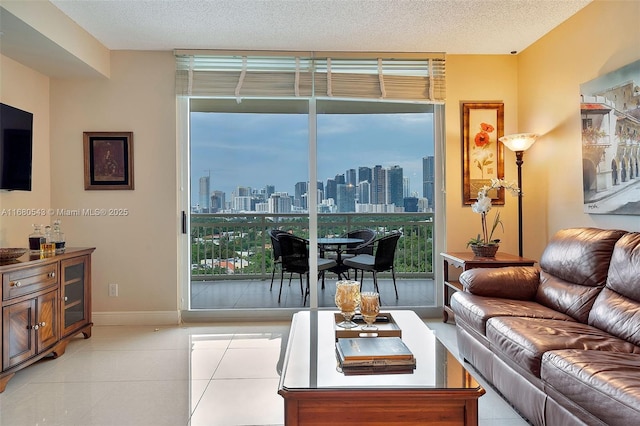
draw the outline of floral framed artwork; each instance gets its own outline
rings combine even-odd
[[[504,146],[498,139],[504,135],[504,103],[489,102],[479,102],[477,103],[462,103],[463,183],[463,201],[465,205],[470,205],[477,200],[478,191],[485,185],[491,185],[491,179],[504,179]],[[504,205],[504,188],[497,188],[488,194],[494,205]]]
[[[84,132],[83,136],[84,150],[84,176],[85,190],[134,190],[133,159],[133,132]]]

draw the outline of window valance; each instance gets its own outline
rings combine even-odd
[[[320,98],[347,98],[422,101],[441,103],[445,101],[445,54],[370,54],[341,52],[334,54],[305,53],[225,52],[216,54],[197,51],[176,51],[176,90],[178,95],[193,96],[251,98],[309,98],[313,95]]]

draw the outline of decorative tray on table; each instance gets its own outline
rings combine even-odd
[[[340,338],[367,337],[402,337],[402,331],[398,326],[393,317],[390,313],[379,313],[374,324],[377,328],[377,330],[363,330],[362,327],[366,324],[362,316],[357,313],[352,320],[359,326],[354,328],[346,329],[337,325],[345,319],[343,317],[339,312],[334,314],[334,327],[336,340]]]

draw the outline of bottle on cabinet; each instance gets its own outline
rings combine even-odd
[[[64,234],[61,230],[60,223],[61,225],[61,220],[57,218],[54,222],[52,233],[52,240],[51,242],[55,244],[55,253],[63,253],[65,250],[65,238]]]
[[[50,225],[46,225],[44,233],[44,243],[41,243],[40,248],[41,254],[49,255],[55,253],[55,244],[52,240],[52,231]]]
[[[41,245],[46,242],[45,236],[42,232],[42,225],[38,224],[33,224],[34,231],[28,236],[29,242],[29,250],[36,252],[41,250]]]

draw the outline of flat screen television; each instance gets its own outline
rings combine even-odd
[[[32,175],[32,148],[33,114],[5,104],[0,103],[0,190],[12,190],[31,191]]]

